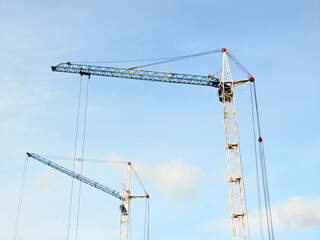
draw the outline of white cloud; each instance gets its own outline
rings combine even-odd
[[[26,107],[25,106],[30,104],[34,104],[35,102],[34,96],[31,94],[27,92],[29,91],[12,76],[8,75],[6,75],[2,77],[2,83],[0,87],[0,110],[4,112],[11,111],[15,110],[18,106],[22,109]]]
[[[180,160],[172,160],[168,162],[164,162],[159,164],[154,167],[148,166],[144,166],[140,164],[137,164],[136,168],[146,179],[154,183],[159,188],[166,198],[171,199],[177,200],[182,199],[188,196],[195,195],[195,183],[196,181],[205,177],[205,173],[199,169],[190,165],[185,164],[183,160],[179,159]]]
[[[34,116],[43,116],[49,113],[52,114],[47,110],[47,106],[45,103],[46,100],[53,97],[55,93],[51,93],[38,85],[33,87],[27,86],[29,85],[18,80],[16,76],[10,74],[6,74],[0,78],[0,114],[3,116],[0,120],[0,131],[5,131],[11,134],[7,136],[12,136],[12,133],[20,133],[17,135],[21,136],[21,132],[25,132],[30,127],[30,123],[34,121]]]
[[[286,228],[293,228],[301,231],[316,227],[320,227],[320,198],[313,199],[307,200],[303,197],[299,196],[294,196],[286,202],[280,206],[279,213],[279,217],[284,224]]]
[[[48,168],[44,168],[42,174],[37,181],[36,186],[40,191],[48,188],[51,184],[53,180],[53,173],[54,173],[52,169]]]
[[[143,165],[139,163],[133,163],[134,168],[135,168],[143,180],[152,184],[159,188],[161,192],[166,199],[175,200],[185,199],[186,197],[190,198],[196,192],[195,185],[196,181],[205,179],[206,175],[202,170],[193,166],[187,164],[181,159],[177,160],[172,160],[168,162],[164,162],[160,163],[155,166]],[[107,159],[113,161],[125,161],[121,157],[116,154],[110,154]]]
[[[320,227],[320,198],[316,198],[308,200],[301,196],[294,196],[284,203],[275,205],[271,207],[272,215],[272,219],[274,231],[306,231],[311,228]],[[229,215],[225,215],[206,222],[202,224],[201,229],[210,232],[231,232],[231,221]],[[254,234],[258,233],[260,229],[259,214],[259,210],[255,209],[248,212],[250,232]],[[262,209],[262,213],[264,226],[264,231],[266,231],[266,222],[265,211],[266,210]]]
[[[208,232],[224,232],[226,233],[231,231],[231,220],[230,216],[225,215],[204,223],[200,228],[205,231]]]

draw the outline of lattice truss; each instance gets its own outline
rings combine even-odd
[[[226,151],[227,160],[228,180],[229,186],[230,206],[232,225],[233,240],[247,240],[247,234],[245,210],[242,175],[240,157],[238,133],[237,127],[234,97],[234,85],[227,58],[226,52],[223,52],[222,77],[221,76],[220,99],[223,104],[224,127],[225,131]]]

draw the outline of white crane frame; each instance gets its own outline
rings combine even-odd
[[[220,92],[220,99],[223,104],[223,113],[225,136],[227,165],[229,189],[230,207],[232,226],[232,230],[233,240],[247,240],[247,228],[244,197],[244,190],[242,175],[240,154],[238,133],[236,117],[236,113],[234,97],[234,88],[235,82],[233,81],[227,57],[226,50],[223,52],[222,71]]]
[[[121,214],[120,219],[120,240],[124,240],[122,239],[128,240],[129,238],[129,228],[130,200],[130,172],[131,164],[129,161],[128,166],[127,173],[125,182],[122,185],[121,201],[120,210]]]

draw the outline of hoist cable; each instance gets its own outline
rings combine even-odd
[[[147,203],[148,201],[148,210],[147,214],[148,218],[147,219],[147,240],[149,240],[150,230],[149,232],[150,228],[150,204],[149,197]]]
[[[248,217],[247,212],[248,212],[247,210],[246,195],[245,182],[243,176],[243,172],[242,161],[240,161],[240,170],[242,178],[242,183],[244,199],[244,206],[245,210],[244,208],[246,215],[245,213],[245,218],[247,222],[247,226],[248,238],[250,240],[251,236],[250,235],[250,230]],[[241,152],[240,145],[241,147],[240,141],[240,137],[238,131],[236,131],[236,133],[238,136],[238,140],[239,146],[238,144],[239,148],[238,146],[239,152],[239,156],[241,160]]]
[[[26,179],[27,168],[28,162],[28,157],[26,157],[23,169],[23,171],[21,183],[19,197],[18,206],[17,211],[15,224],[14,229],[13,240],[16,240],[17,238],[18,229],[20,220],[21,209],[22,207],[22,203],[24,191]]]
[[[265,156],[264,157],[263,143],[259,143],[260,156],[261,160],[261,164],[264,187],[264,191],[266,206],[266,211],[268,224],[269,230],[270,239],[272,240],[274,239],[273,232],[272,220],[271,213],[271,209],[269,196],[268,183],[267,175],[266,171]]]
[[[132,219],[131,215],[132,217],[132,212],[130,204],[130,201],[128,201],[129,207],[129,214],[130,212],[129,217],[130,217],[129,224],[129,230],[130,240],[132,240],[132,233],[131,229],[132,225]]]
[[[249,240],[251,239],[250,232],[249,222],[247,212],[248,214],[247,208],[246,197],[245,182],[243,177],[242,180],[243,191],[244,197],[244,204],[246,216],[247,225],[248,237]],[[240,160],[241,175],[243,176],[242,163]],[[241,160],[240,145],[240,141],[239,143],[239,152],[240,158]]]
[[[187,58],[195,57],[204,55],[209,54],[220,52],[223,49],[219,48],[221,49],[217,49],[203,52],[195,54],[186,55],[170,57],[153,58],[145,59],[139,59],[123,60],[119,60],[99,61],[85,61],[87,62],[79,61],[72,61],[72,63],[79,64],[83,64],[102,63],[118,63],[137,62],[156,61],[161,60],[165,60],[159,62],[153,63],[150,64],[153,65],[164,63],[168,61],[170,62],[172,61],[181,60]],[[139,67],[133,67],[129,69],[134,69]],[[144,67],[144,65],[142,66],[138,66],[140,67]]]
[[[79,122],[80,109],[81,101],[82,83],[82,76],[80,76],[79,92],[78,99],[77,116],[76,125],[76,129],[74,146],[74,150],[73,165],[73,173],[75,170],[76,159],[77,145],[78,140]],[[71,189],[70,194],[69,211],[68,217],[67,234],[67,240],[69,239],[70,228],[71,218],[72,206],[73,194],[74,182],[74,178],[72,178],[71,181]]]
[[[146,240],[146,232],[147,228],[146,230],[147,216],[147,197],[145,200],[145,214],[144,218],[145,216],[144,221],[144,236],[143,240]]]
[[[222,49],[214,49],[216,50],[212,50],[204,52],[182,56],[176,57],[170,59],[157,62],[143,65],[132,67],[127,69],[132,69],[141,68],[149,66],[151,66],[166,63],[174,61],[183,60],[189,58],[201,56],[216,53],[221,52]]]
[[[268,232],[269,239],[273,239],[273,231],[272,226],[271,211],[270,204],[268,187],[268,183],[266,169],[264,154],[263,145],[261,135],[260,125],[259,118],[259,114],[257,104],[257,100],[255,88],[255,83],[253,83],[254,89],[255,104],[256,108],[257,121],[259,137],[259,147],[260,163],[262,178],[264,197],[267,222]]]
[[[262,218],[261,200],[260,189],[259,172],[258,159],[257,155],[256,136],[255,118],[254,111],[254,102],[253,97],[252,84],[250,84],[250,90],[251,106],[251,110],[253,129],[253,134],[254,152],[255,158],[256,174],[256,178],[258,201],[259,222],[260,232],[260,239],[263,240],[264,240],[264,234]]]
[[[120,63],[137,62],[154,61],[160,60],[164,60],[173,59],[179,57],[184,57],[182,56],[177,56],[175,57],[166,57],[158,58],[140,59],[122,60],[116,60],[98,61],[85,61],[87,62],[72,61],[72,63],[79,64],[84,64],[101,63]]]
[[[84,156],[85,144],[86,130],[87,114],[88,96],[89,86],[89,82],[90,78],[88,76],[87,81],[86,94],[85,105],[84,120],[83,131],[82,148],[82,152],[81,157],[83,160]],[[77,240],[78,235],[79,221],[80,210],[81,196],[82,183],[80,180],[79,185],[79,189],[78,202],[77,217],[76,228],[76,232],[75,239]],[[80,174],[82,177],[83,171],[83,161],[81,161],[81,167]]]
[[[230,52],[228,55],[230,58],[234,63],[245,75],[250,76],[250,73],[243,67],[244,66],[240,64],[237,59],[232,56]]]
[[[137,179],[143,189],[145,194],[147,194],[147,192],[140,178],[135,170],[131,164],[131,168]]]
[[[263,140],[261,136],[261,131],[260,124],[258,107],[257,100],[257,96],[256,91],[255,82],[253,82],[254,97],[255,103],[255,109],[257,118],[257,122],[259,138],[259,146],[260,160],[263,188],[264,196],[266,211],[267,222],[268,232],[269,239],[274,240],[273,226],[270,202],[268,186],[268,181],[266,167],[264,151]]]
[[[150,223],[149,216],[150,218],[149,209],[149,198],[146,198],[145,205],[145,214],[144,231],[144,240],[149,240],[150,231],[149,229]]]
[[[111,160],[95,159],[91,159],[83,158],[85,159],[79,158],[70,157],[58,156],[53,155],[37,154],[39,155],[46,158],[61,160],[72,161],[75,159],[77,161],[93,162],[108,163],[115,163],[126,164],[129,162],[125,161],[119,161]]]
[[[247,75],[248,77],[252,75],[249,73],[249,71],[236,59],[228,50],[227,54],[229,57],[241,71]]]

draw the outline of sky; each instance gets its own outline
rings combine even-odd
[[[65,62],[87,62],[157,58],[186,55],[225,47],[243,64],[256,79],[259,112],[267,166],[270,198],[274,227],[275,239],[320,240],[320,189],[317,183],[320,167],[319,140],[320,100],[320,84],[316,75],[319,68],[319,16],[320,2],[311,0],[301,1],[254,1],[176,0],[62,1],[13,1],[0,0],[0,145],[1,162],[0,175],[0,239],[8,240],[13,238],[19,199],[19,194],[26,152],[58,156],[73,156],[74,148],[80,75],[51,72],[50,66]],[[89,93],[84,157],[91,159],[111,160],[117,163],[84,162],[84,175],[120,191],[127,165],[118,163],[131,161],[150,195],[150,240],[232,239],[222,109],[215,88],[98,77],[92,77],[89,82]],[[18,231],[18,240],[66,239],[69,208],[71,178],[29,158]],[[119,200],[88,186],[82,185],[78,239],[119,239]],[[249,84],[236,88],[235,97],[251,239],[259,239],[258,209]],[[150,70],[206,75],[216,73],[221,69],[222,53],[144,68]],[[132,205],[132,239],[143,239],[145,200],[133,200]],[[75,239],[76,201],[74,197],[71,216],[70,239]],[[84,106],[82,101],[80,118],[79,147],[83,136]],[[141,63],[108,63],[114,67],[133,67]],[[142,193],[136,179],[132,176],[132,193]],[[243,75],[230,63],[234,79],[243,79]],[[59,164],[71,169],[72,161],[54,160]],[[79,186],[75,185],[74,194],[77,195]],[[78,147],[78,157],[82,153]]]

